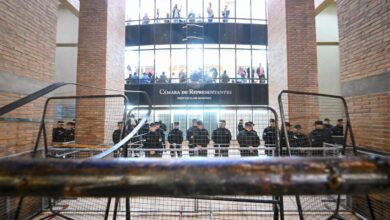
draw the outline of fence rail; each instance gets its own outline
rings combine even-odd
[[[82,161],[68,160],[6,160],[0,161],[0,196],[18,196],[22,195],[49,196],[76,196],[80,197],[93,196],[99,197],[110,196],[157,196],[224,195],[286,195],[299,194],[303,195],[339,193],[351,194],[355,193],[382,192],[390,190],[390,159],[368,158],[359,158],[296,158],[262,159],[255,158],[243,159],[214,159],[210,160],[186,159],[177,160],[149,159],[86,160]]]

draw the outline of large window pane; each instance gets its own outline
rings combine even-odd
[[[204,12],[205,22],[219,22],[220,13],[219,6],[219,1],[217,0],[204,0]]]
[[[250,23],[251,13],[251,0],[238,0],[236,6],[237,19],[237,23]]]
[[[171,18],[173,18],[173,21],[171,22],[178,23],[185,22],[185,18],[187,17],[187,11],[186,0],[172,0]]]
[[[266,18],[266,0],[252,0],[252,19],[260,19],[265,20]],[[252,23],[264,23],[264,21],[252,21]]]
[[[156,3],[156,23],[169,23],[170,20],[169,19],[171,16],[171,9],[170,0],[157,0]]]
[[[186,50],[184,49],[175,49],[171,51],[171,75],[172,81],[173,83],[177,83],[179,82],[179,78],[181,75],[182,82],[186,82],[187,81],[186,64]]]
[[[252,53],[252,63],[255,70],[255,78],[257,83],[262,82],[260,83],[265,83],[265,81],[268,77],[267,72],[267,54],[265,50],[253,50]]]
[[[251,81],[251,57],[251,51],[249,50],[237,50],[237,69],[238,67],[237,75],[238,73],[237,79],[238,77],[237,82],[240,83],[250,83]]]
[[[141,0],[141,8],[140,13],[142,22],[141,20],[142,25],[143,24],[150,24],[154,23],[154,17],[155,19],[154,10],[155,7],[154,2],[156,1],[152,0]]]
[[[235,50],[233,49],[221,49],[220,65],[220,69],[221,81],[224,83],[232,83],[236,82],[236,63]],[[223,74],[225,70],[229,78],[224,77]]]
[[[127,0],[126,3],[126,21],[130,21],[130,24],[134,25],[139,23],[138,21],[140,20],[139,9],[140,9],[139,0]]]
[[[133,76],[136,75],[138,75],[139,71],[138,67],[139,63],[139,51],[137,50],[129,50],[125,52],[125,58],[126,74],[126,78],[129,76],[130,72],[131,72]]]
[[[140,73],[141,71],[140,82],[143,83],[153,83],[154,81],[154,51],[152,50],[148,50],[144,51],[140,51]],[[149,76],[149,80],[147,77],[145,76]]]
[[[155,70],[156,74],[159,79],[158,82],[163,83],[167,83],[169,82],[170,74],[170,50],[156,50],[155,57]]]
[[[188,61],[187,71],[189,75],[191,82],[202,82],[204,78],[203,67],[203,51],[201,47],[198,48],[188,49],[188,57],[187,61]]]
[[[205,80],[203,80],[207,83],[214,83],[218,82],[218,78],[220,78],[219,64],[219,50],[217,49],[207,49],[205,50],[204,51],[204,64]]]

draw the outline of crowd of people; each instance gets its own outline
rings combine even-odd
[[[197,16],[195,11],[191,9],[187,15],[183,15],[183,8],[182,6],[178,6],[178,4],[175,4],[172,9],[171,14],[171,15],[167,12],[164,17],[160,17],[160,10],[156,8],[155,20],[154,18],[155,23],[161,23],[159,22],[168,23],[186,23],[184,22],[193,23],[202,23],[205,21],[199,12]],[[210,1],[209,3],[206,11],[207,13],[207,22],[213,22],[215,15],[212,3]],[[226,4],[224,8],[221,12],[221,16],[222,20],[224,23],[228,22],[230,14],[230,10]],[[145,13],[142,18],[142,24],[145,25],[150,24],[151,19],[150,18],[148,14],[149,13]]]
[[[234,83],[266,83],[266,77],[264,68],[260,62],[258,68],[247,68],[239,67],[236,77],[230,77],[227,71],[225,70],[219,75],[218,71],[215,67],[210,68],[206,73],[200,69],[193,71],[188,75],[186,72],[182,71],[179,72],[178,76],[173,72],[170,78],[164,71],[159,75],[153,71],[144,72],[140,75],[136,72],[132,73],[130,65],[127,66],[127,71],[128,77],[124,80],[126,80],[126,84],[145,84],[162,83],[160,84],[169,83]]]
[[[299,124],[292,125],[287,121],[278,132],[277,131],[275,119],[271,119],[268,127],[263,130],[262,138],[265,143],[265,147],[271,150],[265,150],[266,155],[270,156],[274,155],[274,150],[279,136],[282,149],[286,149],[287,145],[286,137],[288,137],[291,149],[298,148],[322,148],[325,143],[332,144],[336,142],[335,137],[339,137],[344,135],[343,119],[338,119],[336,126],[331,125],[329,119],[314,122],[314,128],[309,134],[305,134],[303,127]],[[203,122],[193,118],[192,125],[186,131],[186,140],[188,141],[189,155],[191,157],[196,156],[207,157],[208,153],[207,147],[212,139],[215,151],[214,157],[228,157],[229,147],[232,140],[232,134],[230,130],[226,128],[226,120],[220,120],[217,128],[210,133],[204,126]],[[149,124],[145,123],[139,132],[137,137],[131,141],[140,143],[134,146],[146,149],[145,154],[146,157],[162,157],[166,143],[165,134],[167,130],[167,126],[160,121]],[[255,124],[250,121],[244,123],[243,119],[240,119],[237,129],[238,129],[237,141],[240,148],[240,155],[243,157],[259,155],[258,147],[260,146],[260,137],[254,129]],[[182,157],[182,147],[184,140],[184,134],[180,127],[179,122],[174,122],[173,128],[168,134],[167,141],[171,150],[169,154],[173,157]],[[118,122],[118,130],[114,131],[113,136],[113,142],[118,144],[123,126],[122,122]],[[138,122],[132,117],[129,123],[128,132],[130,132],[134,129]],[[316,155],[321,154],[322,150],[313,151],[312,155]],[[138,151],[135,156],[140,156]],[[287,130],[287,135],[284,134]]]

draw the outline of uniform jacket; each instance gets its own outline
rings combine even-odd
[[[65,130],[64,128],[54,128],[52,134],[52,138],[53,142],[64,142],[64,138]]]
[[[176,128],[174,129],[173,129],[169,132],[168,137],[168,142],[171,144],[175,143],[178,144],[182,144],[183,140],[183,133],[180,129]]]
[[[276,143],[277,136],[276,129],[277,128],[273,127],[269,126],[270,127],[265,128],[263,132],[263,136],[262,137],[265,142],[266,145],[275,145]]]
[[[193,144],[197,145],[201,145],[202,147],[206,147],[210,140],[209,139],[209,134],[207,130],[208,129],[202,128],[203,129],[195,128],[193,132]]]
[[[247,147],[251,146],[254,147],[258,147],[260,144],[260,139],[256,131],[252,130],[251,131],[243,130],[238,134],[237,139],[240,145],[240,147]]]
[[[160,134],[158,131],[154,132],[149,131],[144,137],[144,144],[143,142],[144,148],[154,149],[155,148],[163,148],[161,135]]]
[[[212,140],[215,142],[213,143],[222,144],[229,144],[232,138],[231,133],[227,128],[218,128],[214,130],[212,134]]]
[[[331,133],[326,129],[314,129],[310,134],[310,138],[312,143],[312,147],[323,147],[323,143],[334,143],[333,138],[332,140]]]

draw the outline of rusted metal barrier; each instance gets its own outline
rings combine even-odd
[[[175,160],[153,159],[76,160],[0,160],[0,196],[66,196],[88,197],[159,196],[231,195],[302,195],[343,193],[348,194],[390,191],[390,159],[357,157],[349,158],[291,158],[261,159],[257,158],[241,159],[182,159]]]

